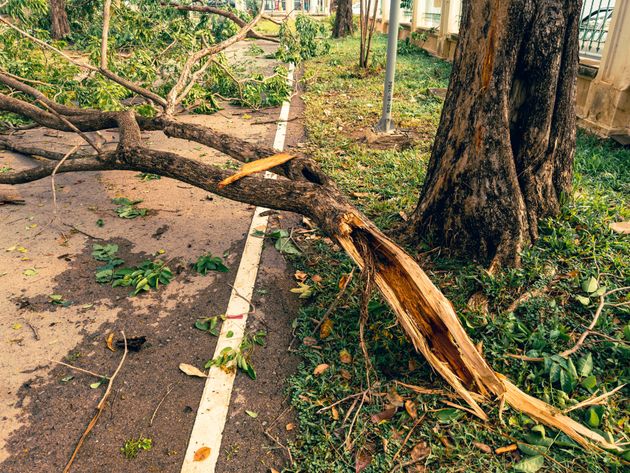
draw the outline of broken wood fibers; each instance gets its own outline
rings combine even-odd
[[[259,172],[265,171],[280,165],[296,157],[295,155],[291,155],[287,153],[279,153],[266,158],[259,159],[242,165],[238,171],[222,181],[217,185],[220,189],[249,175]]]
[[[336,237],[339,243],[363,271],[366,261],[372,261],[375,281],[384,297],[395,312],[400,323],[417,350],[423,354],[429,363],[467,403],[479,418],[485,421],[489,418],[479,403],[494,397],[540,422],[563,432],[583,447],[593,447],[590,441],[603,448],[620,451],[619,447],[609,442],[602,436],[561,413],[558,409],[523,392],[504,376],[494,371],[478,351],[460,323],[451,303],[431,281],[414,259],[357,212],[345,214]]]

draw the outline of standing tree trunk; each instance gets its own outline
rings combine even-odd
[[[520,264],[519,253],[524,245],[536,239],[538,219],[559,213],[562,197],[570,192],[575,142],[575,93],[578,62],[578,26],[581,0],[464,0],[458,44],[450,82],[420,201],[411,220],[410,229],[415,236],[427,235],[433,243],[490,263],[491,267]]]
[[[342,38],[351,34],[352,34],[353,26],[352,0],[338,0],[334,26],[333,28],[332,35],[335,38]]]
[[[66,0],[49,0],[51,23],[51,35],[53,39],[63,39],[71,33],[66,10]]]

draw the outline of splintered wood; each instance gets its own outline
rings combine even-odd
[[[494,371],[478,351],[460,323],[451,303],[432,282],[411,256],[383,234],[370,222],[357,213],[346,215],[337,235],[340,244],[363,270],[370,261],[377,286],[396,314],[399,322],[417,350],[421,352],[430,364],[470,406],[472,412],[483,420],[489,419],[479,403],[495,398],[528,415],[538,421],[563,432],[586,449],[595,445],[606,449],[619,450],[618,446],[610,443],[602,436],[564,415],[557,409],[521,391],[504,376]]]
[[[291,155],[287,153],[279,153],[266,158],[259,159],[245,164],[238,171],[227,178],[221,181],[218,185],[219,188],[223,188],[228,185],[233,183],[249,175],[271,169],[284,163],[296,157],[295,155]]]

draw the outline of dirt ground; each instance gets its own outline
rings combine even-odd
[[[103,375],[111,375],[123,354],[106,349],[106,335],[124,331],[127,337],[147,337],[140,351],[130,353],[117,379],[107,407],[79,453],[73,472],[179,472],[205,380],[186,376],[177,369],[182,362],[201,367],[213,355],[215,338],[192,327],[196,319],[224,313],[254,207],[229,201],[170,179],[142,181],[134,172],[60,174],[56,178],[57,211],[54,215],[50,178],[9,190],[25,199],[25,205],[0,205],[0,377],[0,472],[60,472],[94,412],[106,386],[90,387],[98,378],[51,362],[56,359]],[[298,361],[287,352],[297,302],[288,289],[293,286],[292,276],[282,256],[266,243],[255,291],[256,312],[250,320],[249,329],[263,328],[268,333],[266,346],[258,349],[252,358],[259,377],[256,381],[237,375],[217,472],[266,471],[271,467],[280,468],[285,460],[284,452],[263,432],[284,409],[283,380],[292,373]],[[102,264],[91,256],[93,244],[118,243],[118,256],[130,266],[159,253],[176,275],[168,287],[130,298],[128,288],[115,288],[95,282],[95,269]],[[214,126],[253,141],[272,144],[278,108],[254,113],[226,106],[225,110],[208,117],[192,116],[185,119]],[[148,132],[143,137],[160,149],[176,151],[185,156],[224,165],[229,161],[211,149]],[[206,252],[225,257],[230,271],[202,276],[191,271],[189,263]],[[116,196],[144,200],[137,206],[149,209],[148,216],[122,220],[114,212]],[[24,138],[68,146],[79,140],[73,135],[36,129],[26,133]],[[141,437],[152,439],[152,448],[129,461],[119,451],[126,441]],[[15,154],[0,151],[0,165],[19,169],[29,161]],[[228,56],[232,61],[254,61],[246,54],[251,42],[238,43]],[[274,426],[273,434],[285,443],[290,413]],[[294,217],[277,213],[270,221],[285,228],[295,222]],[[302,134],[298,120],[290,123],[289,143],[298,141]],[[259,69],[268,73],[276,64],[270,59],[256,58]],[[51,294],[58,294],[71,304],[66,307],[51,303]],[[106,131],[105,138],[114,145],[117,135]],[[258,42],[268,53],[274,45]],[[246,414],[245,410],[259,413],[255,419]],[[255,126],[256,121],[272,122]]]

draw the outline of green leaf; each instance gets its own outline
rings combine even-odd
[[[541,455],[537,455],[535,456],[527,457],[514,465],[514,471],[518,472],[527,473],[534,473],[541,469],[544,465],[544,457]]]
[[[206,331],[210,330],[210,324],[209,319],[199,319],[195,321],[194,326],[196,328],[199,330]]]
[[[577,301],[581,303],[582,305],[587,306],[590,304],[590,298],[588,297],[583,296],[579,295],[576,295],[575,297]]]
[[[601,424],[601,423],[605,410],[604,406],[591,406],[585,414],[585,419],[588,425],[594,428],[598,428]]]
[[[588,280],[583,281],[582,286],[583,291],[589,294],[593,293],[598,289],[599,285],[597,279],[591,276]]]
[[[279,238],[276,240],[275,247],[279,252],[286,254],[296,255],[300,255],[301,251],[292,243],[290,238]]]
[[[445,423],[449,423],[457,420],[461,418],[464,414],[464,412],[458,409],[452,408],[445,408],[447,409],[442,409],[437,412],[437,417],[439,422]]]
[[[586,389],[590,391],[592,391],[597,385],[597,380],[595,376],[591,375],[582,380],[581,385]]]
[[[253,411],[247,410],[246,409],[246,414],[253,418],[257,418],[258,417],[258,413]]]
[[[578,360],[577,365],[577,372],[580,377],[587,377],[591,374],[593,367],[593,363],[592,354],[589,352]]]
[[[546,437],[546,432],[544,426],[540,424],[533,426],[531,430],[531,431],[540,434],[541,437],[544,438]]]
[[[567,359],[567,371],[571,379],[571,380],[575,380],[578,378],[578,374],[575,366],[571,358]]]
[[[568,394],[572,393],[577,383],[576,378],[572,377],[571,373],[565,370],[561,370],[559,379],[560,383],[561,390]]]
[[[234,333],[234,332],[230,330],[230,332],[229,330],[226,334],[226,338],[230,338],[233,337]]]
[[[29,268],[24,270],[23,273],[24,276],[30,277],[38,274],[37,270],[33,268]]]
[[[518,449],[525,455],[536,456],[541,454],[541,450],[540,447],[536,447],[528,444],[527,443],[517,442]]]

